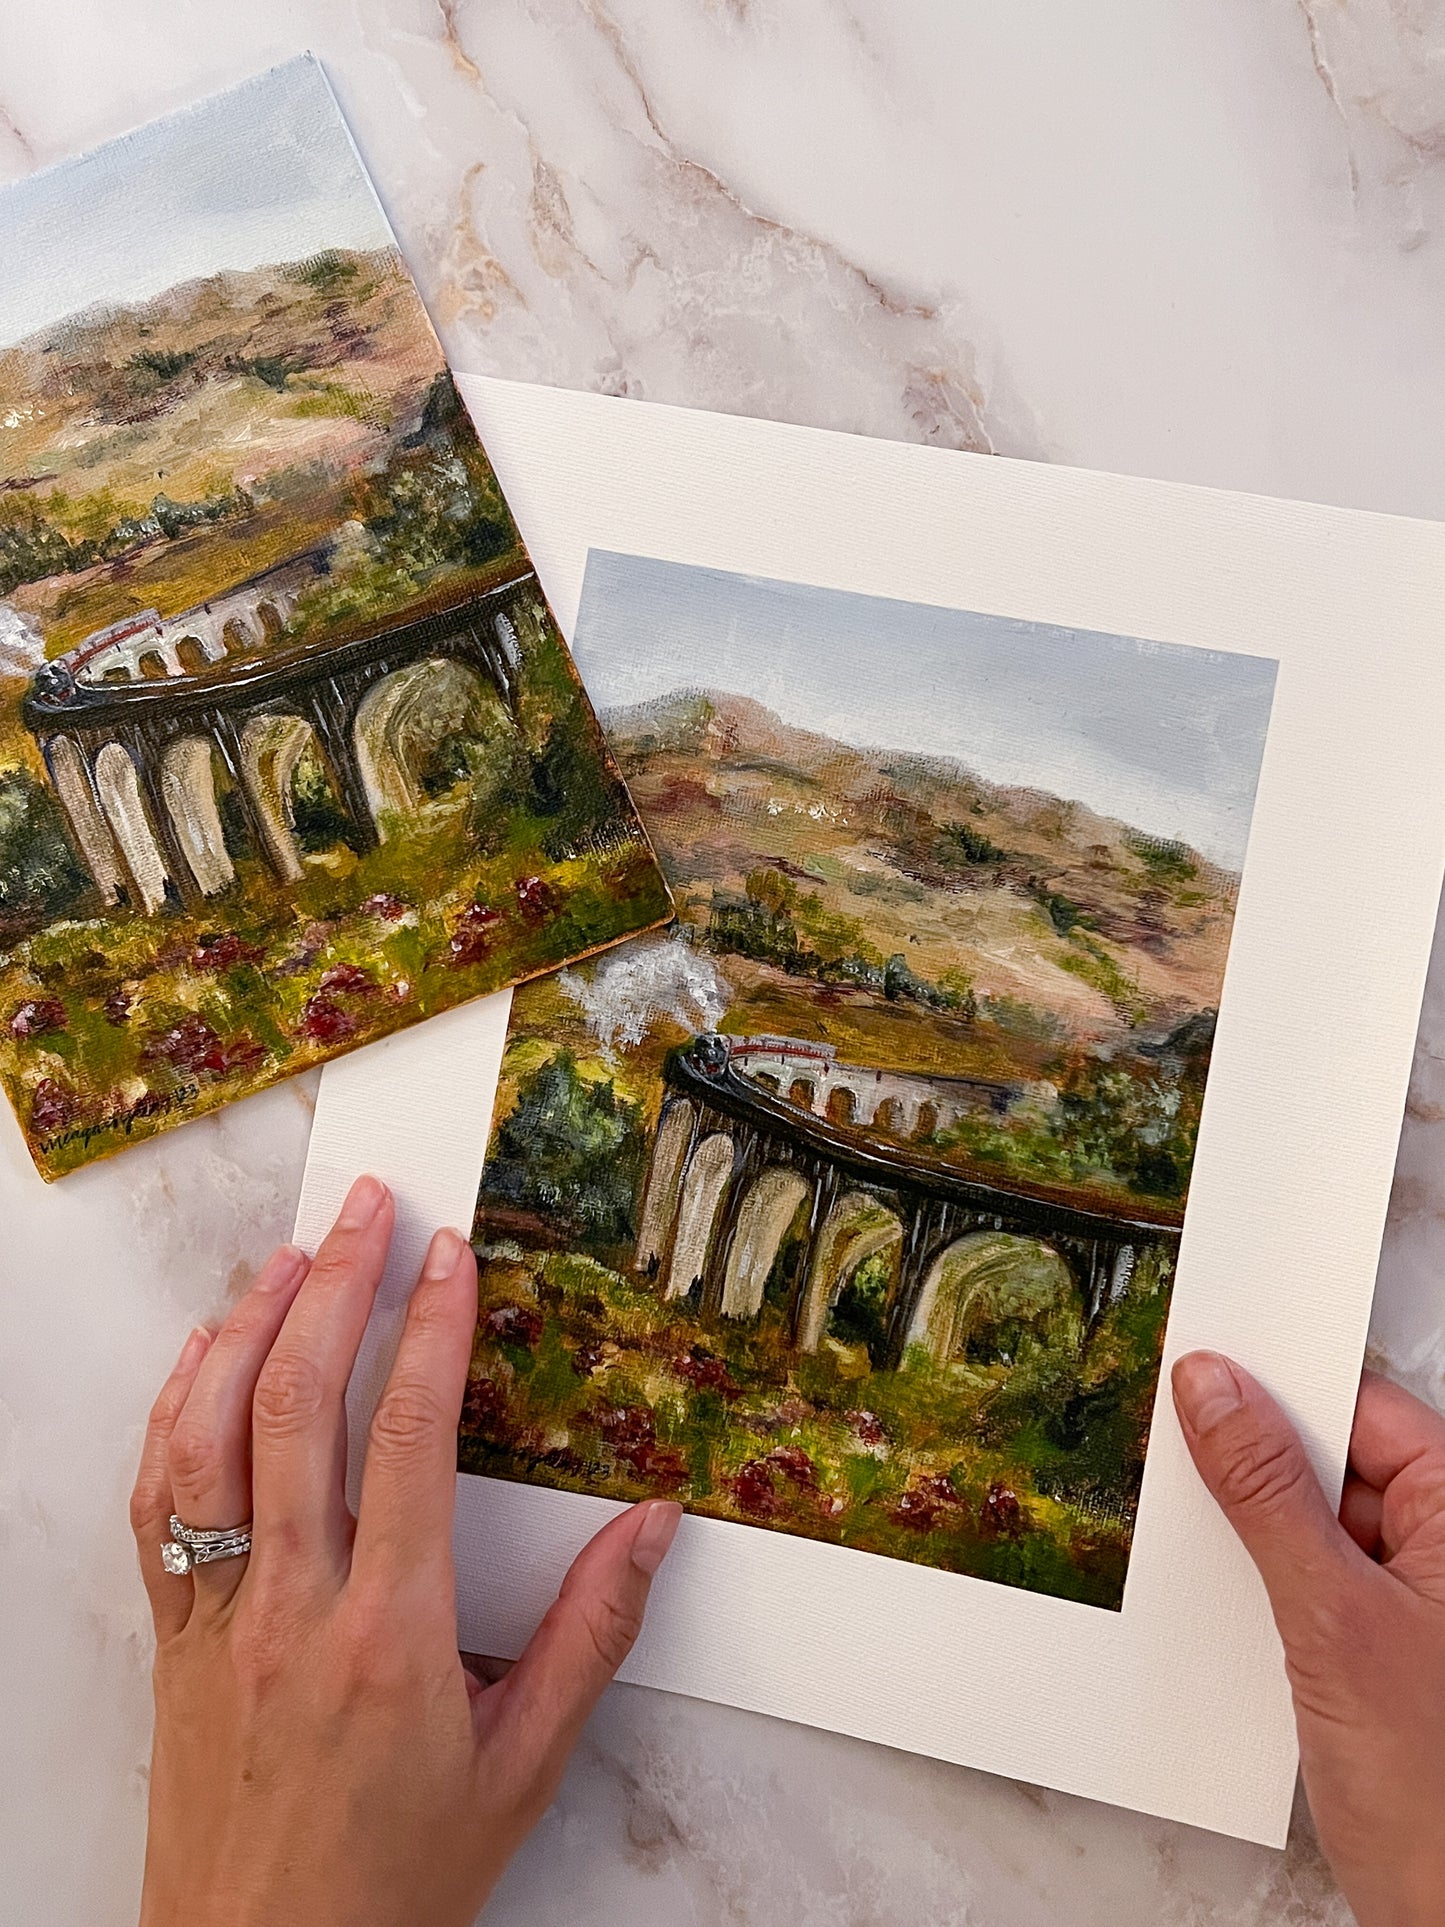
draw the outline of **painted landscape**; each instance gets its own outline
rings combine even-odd
[[[1272,693],[1272,664],[979,619],[594,553],[577,641],[579,661],[675,894],[677,925],[517,993],[474,1235],[482,1267],[480,1318],[458,1456],[463,1470],[625,1499],[665,1493],[697,1511],[1113,1608],[1120,1606],[1253,791]],[[1015,774],[1028,760],[1101,800],[1154,795],[1135,821]],[[678,676],[706,662],[716,679],[700,687]]]
[[[317,67],[304,60],[0,198],[0,221],[56,251],[55,271],[0,292],[0,1074],[42,1173],[50,1177],[447,1007],[597,950],[668,916],[667,892],[489,465]],[[97,233],[96,299],[75,307],[87,216],[114,220],[122,196],[137,260],[163,270],[216,252],[213,270],[132,296],[133,261],[111,261]],[[63,304],[53,318],[14,333],[46,298]]]

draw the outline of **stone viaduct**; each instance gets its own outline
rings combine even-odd
[[[356,849],[365,850],[387,834],[388,821],[419,801],[407,730],[420,711],[450,704],[459,716],[478,692],[491,691],[515,721],[522,648],[547,618],[540,591],[529,566],[457,604],[410,611],[403,619],[339,640],[287,641],[283,626],[302,589],[327,570],[320,550],[252,578],[212,602],[165,621],[152,611],[100,631],[36,672],[22,707],[62,805],[73,842],[106,905],[126,902],[152,915],[171,897],[192,905],[227,888],[235,879],[219,816],[218,776],[232,785],[255,847],[282,883],[301,877],[290,782],[308,746],[319,753]]]
[[[874,1069],[839,1062],[832,1045],[768,1035],[730,1040],[732,1068],[821,1117],[906,1138],[925,1137],[953,1123],[964,1114],[985,1109],[1002,1114],[1022,1095],[1022,1086],[961,1077],[936,1076]]]
[[[329,550],[316,548],[241,582],[223,595],[167,620],[154,610],[143,611],[96,632],[57,660],[80,682],[112,684],[203,674],[211,666],[263,648],[279,639],[302,591],[328,572]]]
[[[1057,1259],[1076,1293],[1086,1332],[1125,1290],[1144,1252],[1169,1265],[1176,1261],[1183,1212],[979,1177],[914,1145],[892,1142],[819,1115],[815,1105],[770,1089],[738,1065],[758,1062],[746,1041],[704,1034],[668,1058],[667,1089],[643,1199],[634,1267],[671,1299],[694,1295],[704,1316],[755,1319],[784,1240],[801,1215],[806,1226],[787,1311],[792,1341],[803,1352],[819,1349],[837,1296],[860,1265],[881,1252],[896,1254],[881,1364],[895,1368],[915,1343],[942,1360],[955,1352],[976,1259],[1006,1239],[1027,1239]]]

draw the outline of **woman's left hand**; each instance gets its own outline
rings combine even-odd
[[[438,1233],[411,1301],[396,1362],[372,1423],[357,1517],[347,1509],[345,1390],[390,1245],[394,1208],[384,1185],[360,1179],[313,1263],[293,1248],[278,1251],[217,1334],[193,1333],[152,1414],[131,1511],[156,1627],[156,1721],[141,1927],[307,1923],[307,1927],[451,1927],[471,1922],[517,1846],[548,1805],[584,1721],[639,1633],[650,1582],[676,1531],[680,1507],[644,1503],[612,1520],[583,1551],[521,1660],[498,1684],[483,1687],[458,1657],[451,1538],[457,1429],[477,1311],[475,1260],[458,1233]],[[254,1550],[175,1577],[162,1571],[160,1551],[173,1510],[190,1527],[224,1527],[253,1517]]]

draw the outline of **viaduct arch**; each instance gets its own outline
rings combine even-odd
[[[1002,1115],[1022,1093],[1019,1084],[959,1076],[940,1076],[854,1065],[839,1060],[831,1044],[768,1034],[730,1040],[733,1068],[769,1090],[778,1091],[817,1115],[905,1139],[922,1138],[948,1126],[967,1113],[986,1109]]]
[[[915,1146],[893,1143],[829,1120],[735,1067],[733,1040],[705,1033],[671,1055],[664,1072],[667,1091],[642,1204],[634,1266],[670,1299],[696,1293],[704,1316],[756,1318],[783,1239],[802,1220],[802,1252],[787,1310],[793,1343],[802,1351],[817,1350],[839,1291],[861,1264],[882,1251],[898,1254],[880,1363],[895,1368],[913,1343],[947,1357],[966,1301],[957,1281],[980,1237],[997,1246],[998,1234],[1029,1241],[1057,1259],[1073,1284],[1086,1332],[1125,1289],[1146,1250],[1174,1262],[1182,1232],[1182,1211],[977,1177]]]
[[[172,896],[193,904],[230,886],[236,874],[222,834],[217,773],[233,788],[254,844],[281,883],[303,874],[292,814],[290,780],[308,747],[320,757],[355,848],[370,849],[387,834],[389,822],[421,801],[415,771],[418,712],[428,691],[460,715],[489,697],[516,723],[522,634],[533,634],[546,617],[535,575],[528,566],[466,600],[356,635],[286,646],[280,627],[303,583],[319,573],[316,559],[305,556],[167,624],[152,612],[104,631],[38,670],[21,705],[64,811],[73,844],[107,907],[123,900],[152,915]],[[269,637],[274,646],[260,656],[250,653]]]

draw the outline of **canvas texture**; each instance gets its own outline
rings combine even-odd
[[[675,894],[676,925],[516,994],[476,1221],[482,1307],[458,1455],[461,1470],[623,1499],[666,1494],[698,1512],[1117,1609],[1122,1596],[1229,942],[1276,673],[1273,660],[937,609],[639,558],[593,553],[577,631],[578,659]]]
[[[0,1076],[42,1175],[52,1177],[451,1006],[589,954],[668,917],[668,893],[483,449],[319,67],[307,58],[6,191],[0,202],[8,258],[25,264],[0,290]]]

